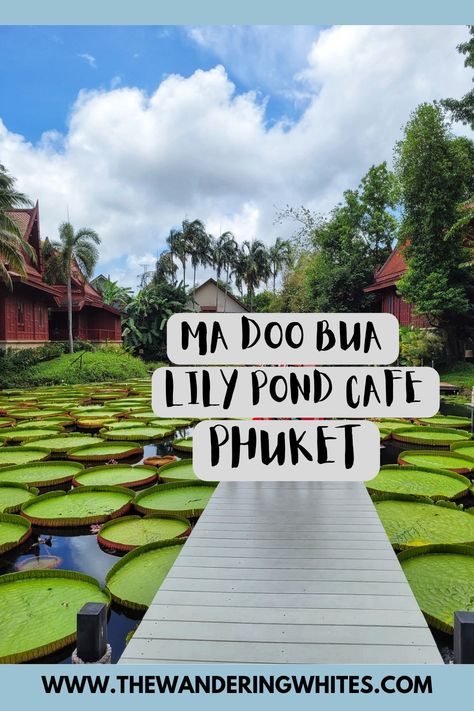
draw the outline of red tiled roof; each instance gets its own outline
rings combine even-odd
[[[394,286],[407,270],[407,264],[405,260],[400,247],[396,247],[379,270],[375,274],[373,283],[363,289],[365,293],[371,292],[391,286]]]
[[[30,234],[31,225],[32,219],[35,209],[31,208],[32,209],[17,209],[7,210],[5,213],[11,220],[15,222],[19,229],[21,235],[23,239],[27,241]]]

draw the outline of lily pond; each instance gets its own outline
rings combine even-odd
[[[75,643],[76,613],[86,601],[106,602],[109,606],[108,638],[112,648],[112,662],[116,662],[211,496],[215,486],[198,480],[192,468],[192,421],[158,418],[151,408],[151,381],[139,379],[130,382],[0,391],[0,662],[70,662]],[[470,476],[474,476],[474,444],[466,411],[445,411],[428,421],[386,420],[376,422],[380,430],[382,467],[378,475],[366,485],[419,604],[435,634],[440,647],[451,648],[454,610],[474,608],[474,499]]]

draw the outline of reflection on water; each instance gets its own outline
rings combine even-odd
[[[35,527],[31,538],[23,545],[0,557],[0,574],[15,572],[41,567],[46,568],[57,568],[82,572],[94,577],[103,585],[107,573],[117,560],[117,555],[100,547],[95,534],[91,532],[91,527],[59,528]],[[109,614],[108,631],[109,642],[112,647],[112,661],[117,662],[123,651],[127,634],[136,627],[142,616],[132,611],[125,610],[113,605]],[[191,435],[191,429],[181,429],[174,436],[155,444],[145,444],[143,456],[120,461],[132,464],[142,463],[145,457],[157,455],[177,454],[172,450],[171,443],[174,438]],[[36,663],[69,663],[74,646],[64,649],[54,655],[36,660]],[[71,487],[67,484],[56,488],[67,490]],[[180,459],[189,456],[179,452]],[[97,462],[89,464],[94,467]]]

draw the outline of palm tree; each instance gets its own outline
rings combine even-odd
[[[173,259],[173,253],[169,250],[165,250],[160,255],[156,263],[155,272],[153,278],[153,282],[155,283],[163,281],[168,281],[175,286],[176,282],[176,273],[178,268]]]
[[[219,283],[222,271],[226,269],[226,278],[224,304],[224,312],[230,273],[232,266],[233,257],[235,254],[237,244],[233,235],[230,231],[225,231],[215,240],[211,239],[212,249],[212,262],[216,272],[216,283]],[[216,311],[218,306],[218,300],[219,290],[216,288]]]
[[[175,256],[181,263],[183,271],[183,285],[186,289],[186,270],[187,258],[189,255],[189,244],[182,230],[171,229],[169,235],[166,240],[170,250],[172,261]]]
[[[260,285],[262,281],[266,281],[269,277],[270,273],[270,269],[267,250],[265,246],[261,241],[257,240],[250,241],[246,240],[243,243],[238,256],[236,270],[236,280],[241,291],[243,282],[246,285],[247,293],[250,303],[250,311],[253,307],[253,298],[255,291]]]
[[[238,245],[233,234],[229,232],[230,237],[225,242],[223,246],[223,253],[224,267],[226,272],[224,302],[224,313],[226,310],[227,295],[231,277],[235,271],[236,267],[238,251]]]
[[[82,228],[76,232],[70,222],[63,222],[59,228],[59,241],[50,245],[56,256],[59,273],[58,277],[65,280],[67,285],[68,321],[69,349],[70,353],[74,352],[72,320],[72,271],[74,264],[78,267],[84,277],[90,279],[99,257],[99,253],[97,247],[100,243],[100,239],[97,233],[89,228]]]
[[[4,166],[0,164],[0,279],[8,288],[12,290],[12,281],[8,270],[14,271],[22,276],[26,276],[25,253],[35,263],[36,257],[34,250],[23,238],[16,222],[6,213],[13,208],[26,207],[32,204],[27,197],[15,189],[15,180],[7,171]]]
[[[273,294],[275,292],[276,275],[286,266],[287,266],[290,260],[290,251],[291,249],[289,241],[281,239],[279,236],[273,245],[268,250],[268,258],[270,274],[273,280]]]
[[[182,224],[182,231],[188,248],[188,252],[190,256],[193,269],[193,297],[196,287],[196,270],[199,265],[206,266],[211,263],[211,238],[207,233],[203,221],[196,219],[192,221],[184,220]]]

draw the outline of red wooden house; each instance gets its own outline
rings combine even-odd
[[[101,296],[84,278],[78,269],[73,270],[72,284],[73,334],[75,339],[91,341],[96,344],[104,344],[105,342],[120,343],[122,339],[121,334],[121,326],[120,311],[113,307],[103,303]],[[57,305],[50,310],[50,340],[68,340],[67,293],[67,287],[61,285],[55,287],[58,293],[57,300]]]
[[[407,264],[399,247],[396,247],[381,268],[376,271],[373,283],[364,289],[364,293],[374,293],[378,311],[392,314],[399,320],[400,326],[406,326],[425,327],[428,325],[424,317],[414,315],[413,310],[413,305],[404,301],[397,292],[396,286],[398,281],[407,270]]]
[[[67,306],[66,287],[47,285],[44,280],[44,268],[41,250],[38,202],[32,209],[13,209],[7,213],[17,224],[24,240],[30,244],[36,255],[35,263],[25,254],[26,276],[9,271],[13,284],[13,291],[9,289],[0,283],[0,348],[12,347],[17,349],[42,345],[50,340],[67,340]],[[107,341],[121,343],[121,320],[119,311],[104,304],[98,292],[86,283],[78,269],[73,276],[73,332],[76,339],[87,340],[100,345]]]

